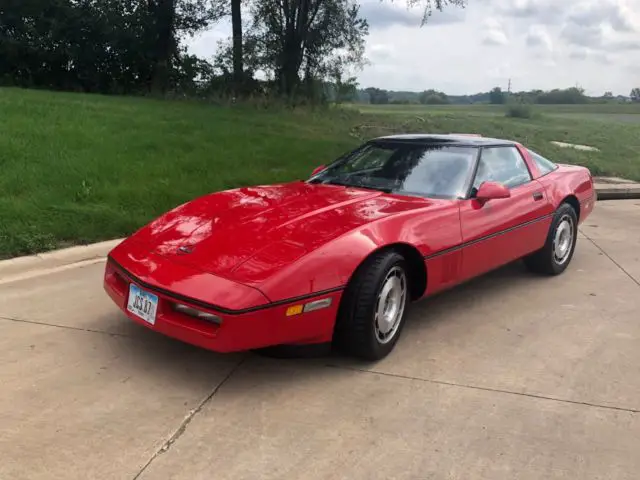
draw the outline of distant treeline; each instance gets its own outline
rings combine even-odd
[[[381,104],[443,104],[506,103],[513,100],[527,103],[571,104],[640,101],[640,88],[635,88],[628,98],[613,96],[609,91],[600,97],[589,97],[579,88],[507,93],[497,87],[490,91],[471,95],[453,96],[434,90],[418,92],[389,91],[376,88],[358,89],[357,77],[351,75],[363,65],[369,23],[361,16],[359,0],[0,0],[0,85],[112,94],[144,94],[177,95],[181,97],[237,99],[242,96],[310,103],[341,102],[357,102]],[[188,38],[231,16],[231,37],[221,41],[212,58],[205,59],[189,53],[185,43]],[[464,0],[411,0],[410,4],[439,9],[444,5],[464,5]],[[242,15],[247,26],[243,31]]]
[[[623,103],[633,101],[640,101],[640,91],[634,88],[629,97],[623,96],[615,96],[610,92],[606,92],[601,96],[587,96],[582,88],[575,87],[560,89],[554,89],[549,91],[535,90],[508,93],[497,87],[488,92],[484,92],[468,95],[451,95],[431,89],[420,92],[400,91],[385,90],[373,87],[357,91],[354,101],[359,103],[382,104],[418,104],[433,105],[456,104],[462,105],[467,104],[502,104],[510,102],[537,104],[577,104],[600,103]]]

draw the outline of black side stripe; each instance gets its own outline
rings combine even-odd
[[[130,273],[109,255],[108,261],[112,264],[124,275],[137,284],[150,291],[159,293],[169,298],[209,310],[229,315],[238,315],[254,312],[318,297],[341,291],[345,289],[346,285],[336,287],[300,296],[285,299],[254,307],[243,309],[228,309],[217,305],[211,304],[161,288],[155,286],[141,280]],[[489,239],[515,230],[552,217],[555,214],[548,214],[501,231],[430,254],[424,257],[427,260],[446,254]]]
[[[427,260],[443,255],[459,250],[464,248],[496,237],[530,225],[547,219],[553,217],[555,213],[551,213],[523,223],[489,235],[484,236],[474,240],[466,242],[460,244],[425,256],[425,260]]]
[[[111,257],[108,257],[108,261],[114,265],[121,273],[125,275],[132,281],[150,291],[159,293],[174,300],[181,301],[195,306],[229,315],[237,315],[254,312],[295,302],[306,300],[344,290],[345,286],[341,286],[304,295],[285,299],[254,307],[243,309],[228,309],[217,305],[211,304],[161,288],[151,285],[139,279],[130,273]]]

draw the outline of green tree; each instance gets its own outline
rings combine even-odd
[[[364,90],[369,96],[369,103],[374,104],[386,104],[390,103],[388,91],[373,87],[369,87]]]
[[[450,103],[450,102],[446,94],[432,89],[424,91],[419,95],[418,99],[421,104],[430,104],[434,105],[441,104],[446,104]]]
[[[583,88],[574,87],[564,89],[554,89],[550,91],[541,93],[537,95],[536,102],[542,104],[581,104],[588,103],[589,99],[584,93]]]
[[[149,23],[151,27],[147,33],[151,38],[152,49],[151,57],[154,67],[152,86],[152,90],[159,92],[164,92],[169,88],[171,71],[178,59],[179,45],[178,36],[195,33],[207,27],[211,22],[223,16],[223,5],[216,0],[147,0],[147,7],[151,17]]]
[[[4,83],[58,89],[92,91],[107,93],[138,93],[151,90],[163,92],[175,85],[175,70],[179,69],[184,51],[179,48],[180,39],[203,28],[221,15],[220,0],[3,0],[0,4],[0,78]]]
[[[335,66],[332,72],[332,76],[335,93],[335,99],[336,103],[340,103],[352,101],[356,98],[358,85],[356,77],[350,77],[343,79],[344,73],[339,66]]]
[[[359,17],[359,3],[355,0],[256,0],[252,3],[253,25],[248,35],[261,38],[257,43],[262,67],[273,74],[280,93],[288,97],[301,93],[300,85],[304,83],[307,94],[316,83],[313,79],[326,77],[338,65],[343,68],[364,63],[364,38],[368,32],[366,20]],[[240,0],[232,0],[232,50],[234,83],[239,83],[248,77],[248,73],[242,71],[247,55],[248,42],[244,41],[240,11]],[[423,25],[435,10],[442,10],[448,6],[464,7],[467,0],[409,0],[409,7],[423,8]],[[256,58],[256,49],[248,55]]]
[[[368,23],[359,16],[359,5],[352,0],[262,0],[254,5],[254,30],[261,39],[260,44],[262,51],[264,69],[273,73],[279,93],[291,99],[302,92],[299,88],[303,78],[308,94],[315,79],[328,78],[336,68],[344,69],[348,66],[360,64],[363,60],[364,48],[364,39],[368,32]]]
[[[640,102],[640,87],[635,87],[637,88],[633,88],[630,93],[630,97],[633,102]]]
[[[504,104],[506,100],[506,98],[505,94],[500,87],[494,87],[489,93],[490,99],[490,103],[493,104]]]

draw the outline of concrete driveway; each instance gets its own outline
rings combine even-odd
[[[553,279],[531,276],[517,263],[415,306],[394,354],[374,365],[337,357],[306,360],[276,361],[251,354],[217,355],[160,336],[130,322],[113,307],[101,288],[102,263],[0,286],[0,479],[456,479],[638,479],[640,462],[640,201],[600,202],[582,229],[574,261],[566,273]]]

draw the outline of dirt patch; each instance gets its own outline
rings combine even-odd
[[[577,150],[588,151],[599,151],[599,149],[595,147],[584,145],[567,143],[565,142],[554,141],[549,142],[561,148],[572,148]]]

